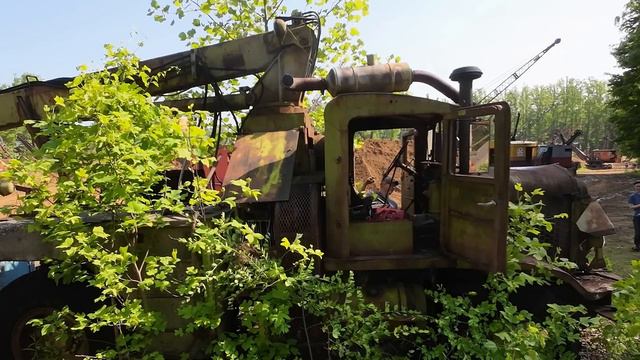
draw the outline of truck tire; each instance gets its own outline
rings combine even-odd
[[[0,359],[28,360],[37,357],[32,345],[39,334],[39,330],[28,324],[30,320],[44,317],[66,305],[73,311],[87,312],[97,308],[94,302],[96,292],[82,284],[56,285],[54,281],[48,278],[46,269],[40,269],[19,278],[0,291]],[[104,333],[84,335],[80,344],[75,344],[74,350],[78,352],[89,353],[103,347],[108,340]]]

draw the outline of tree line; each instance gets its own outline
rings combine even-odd
[[[609,97],[607,82],[594,79],[583,80],[570,78],[564,78],[552,84],[531,86],[511,89],[500,99],[506,101],[512,108],[512,121],[511,128],[516,140],[530,140],[544,144],[561,143],[560,133],[567,139],[577,130],[582,130],[582,135],[576,139],[575,143],[584,150],[608,148],[615,148],[615,128],[608,120],[611,114],[611,110],[608,105]],[[482,98],[484,94],[481,88],[474,97],[478,99]]]

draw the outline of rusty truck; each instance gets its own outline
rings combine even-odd
[[[326,78],[312,77],[319,41],[311,16],[277,18],[273,31],[143,61],[155,73],[165,70],[166,74],[149,93],[159,95],[259,73],[259,81],[239,92],[192,99],[165,100],[164,105],[216,112],[246,110],[225,174],[218,174],[225,185],[234,179],[249,177],[262,194],[258,199],[240,199],[240,215],[274,240],[301,234],[304,242],[326,253],[318,265],[320,272],[352,271],[368,299],[426,311],[425,290],[440,283],[465,285],[478,275],[505,270],[509,204],[515,182],[527,189],[541,188],[546,191],[544,198],[549,214],[568,213],[567,219],[555,219],[556,226],[547,239],[560,253],[578,264],[578,269],[550,269],[562,282],[562,293],[595,312],[607,310],[615,277],[606,270],[603,255],[603,236],[612,231],[611,222],[583,186],[569,171],[556,165],[516,168],[509,167],[509,153],[511,112],[508,103],[471,104],[472,81],[483,74],[477,67],[456,68],[450,77],[459,87],[426,71],[412,69],[404,62],[332,69]],[[0,358],[29,359],[29,319],[40,317],[66,304],[82,307],[92,292],[80,284],[56,285],[41,267],[12,281],[0,291]],[[362,130],[401,129],[412,156],[399,156],[390,175],[401,181],[402,189],[396,217],[391,220],[373,221],[376,211],[357,194],[354,170],[354,135]],[[68,78],[36,81],[0,91],[0,129],[18,127],[27,119],[41,119],[43,105],[51,102],[54,95],[65,96]],[[55,249],[26,228],[30,221],[27,214],[0,221],[0,261],[32,261],[56,257]],[[149,230],[141,250],[159,254],[190,228],[185,220],[173,219],[168,229]],[[317,132],[303,104],[305,91],[328,91],[334,98],[324,107],[324,134]],[[170,357],[194,345],[171,341],[173,324],[169,322],[166,333],[157,337],[157,347]],[[449,100],[441,101],[405,94],[411,83],[424,82],[441,92]],[[175,311],[174,298],[149,298],[149,303],[164,311]],[[536,289],[540,303],[559,294],[557,287]],[[531,261],[523,261],[523,267],[534,266]]]

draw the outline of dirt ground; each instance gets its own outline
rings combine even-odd
[[[616,228],[616,234],[606,237],[605,252],[609,265],[613,271],[621,275],[626,275],[631,271],[630,260],[640,259],[640,252],[632,252],[634,231],[632,220],[632,212],[629,208],[627,201],[633,190],[633,181],[640,179],[640,172],[627,170],[615,163],[612,170],[596,170],[585,172],[579,172],[578,178],[586,184],[592,197],[599,199],[601,204]]]
[[[7,219],[9,216],[5,212],[11,211],[11,213],[16,213],[14,211],[17,207],[19,203],[19,199],[25,195],[25,193],[21,191],[16,191],[10,195],[2,196],[0,194],[0,208],[3,212],[0,212],[0,221]],[[0,159],[0,172],[6,170],[9,159]],[[49,188],[51,191],[55,192],[55,180],[53,180]]]
[[[633,226],[631,217],[632,212],[628,207],[627,201],[629,196],[633,191],[632,182],[640,177],[640,172],[625,169],[623,164],[613,164],[613,169],[597,170],[589,170],[584,168],[578,169],[578,178],[586,184],[592,197],[599,199],[603,207],[614,224],[618,233],[606,237],[605,254],[608,260],[609,265],[613,271],[621,275],[627,275],[631,270],[630,261],[634,259],[640,259],[640,252],[632,252],[633,240]],[[379,139],[366,140],[360,148],[356,149],[354,163],[356,184],[362,184],[368,177],[373,176],[376,180],[376,184],[372,185],[370,189],[376,189],[382,175],[392,161],[400,146],[400,141]],[[395,201],[399,201],[400,193],[395,193],[391,196]],[[399,171],[394,179],[401,180]]]

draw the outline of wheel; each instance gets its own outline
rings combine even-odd
[[[96,292],[80,284],[62,285],[56,285],[54,281],[48,278],[46,269],[40,269],[19,278],[0,291],[0,346],[0,359],[25,360],[39,358],[34,346],[42,337],[39,329],[29,324],[30,320],[46,317],[54,311],[66,305],[73,311],[88,312],[98,307],[93,300],[95,298]],[[106,331],[95,334],[87,334],[56,345],[62,353],[68,353],[71,359],[77,354],[88,354],[104,346],[109,340]]]

